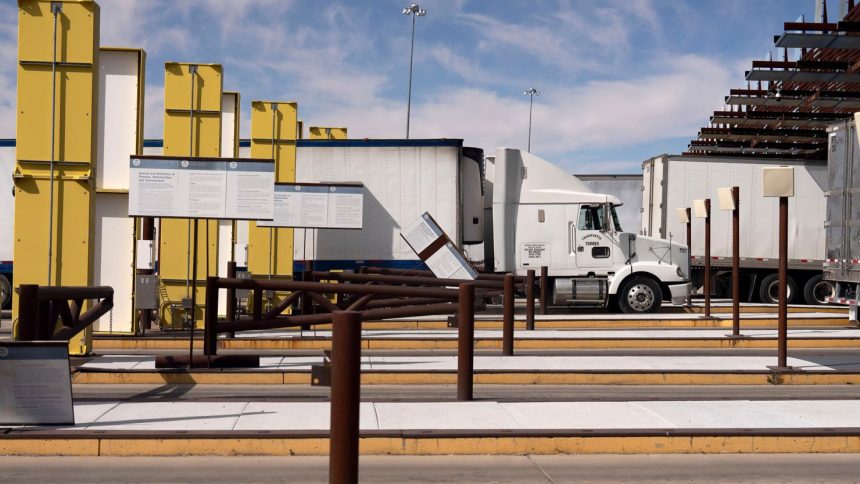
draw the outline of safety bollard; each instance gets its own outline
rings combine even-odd
[[[547,314],[548,298],[548,287],[549,283],[548,278],[548,266],[541,266],[540,279],[540,314],[545,315]]]
[[[502,352],[503,356],[513,356],[514,338],[514,276],[509,273],[504,275],[503,290],[503,339]]]
[[[457,399],[461,401],[468,401],[473,399],[473,366],[474,344],[474,285],[470,283],[460,283],[459,288],[458,336]]]
[[[218,302],[219,292],[217,288],[217,277],[209,276],[206,281],[206,288],[204,314],[204,332],[203,351],[204,355],[208,357],[215,356],[217,352],[217,324]]]
[[[236,311],[236,291],[233,287],[226,290],[227,294],[226,309],[226,321],[235,321]],[[227,266],[227,278],[236,278],[236,261],[228,261]],[[228,338],[235,338],[235,332],[229,332],[227,335]]]
[[[534,294],[535,272],[532,268],[527,271],[526,284],[526,330],[535,330],[535,321],[534,317],[535,313]]]
[[[34,284],[21,284],[19,287],[19,299],[18,303],[19,311],[19,315],[16,334],[16,340],[23,341],[31,341],[40,339],[39,322],[39,304],[38,300],[39,286]]]
[[[361,347],[361,313],[354,311],[338,311],[333,314],[333,329],[331,361],[330,452],[329,473],[330,483],[339,484],[353,484],[358,482],[359,448],[360,383]]]

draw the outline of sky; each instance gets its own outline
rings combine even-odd
[[[411,138],[462,138],[467,146],[478,146],[491,153],[497,147],[527,148],[530,98],[522,93],[532,86],[542,93],[533,100],[531,151],[573,173],[638,173],[643,160],[661,153],[681,153],[732,88],[745,87],[744,74],[753,59],[765,59],[784,22],[813,17],[814,0],[420,0],[428,15],[416,19],[411,128]],[[347,126],[351,138],[403,138],[405,131],[412,19],[400,13],[406,1],[374,0],[101,0],[101,46],[141,47],[146,50],[145,138],[162,138],[164,62],[171,61],[223,64],[225,90],[241,92],[241,135],[246,138],[250,130],[249,112],[251,100],[297,101],[304,126]],[[17,29],[15,1],[6,0],[0,8],[0,96],[0,138],[15,137],[15,106]],[[838,9],[837,0],[827,0],[832,22]]]

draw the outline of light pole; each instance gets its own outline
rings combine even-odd
[[[411,105],[412,81],[413,60],[414,52],[415,27],[416,17],[425,16],[426,14],[426,10],[421,8],[416,3],[402,9],[402,14],[412,17],[412,29],[410,55],[409,74],[408,100],[407,107],[406,139],[409,139],[410,127]]]
[[[532,119],[533,99],[535,95],[540,96],[541,93],[535,88],[530,88],[522,93],[525,95],[528,95],[530,98],[529,121],[528,136],[528,142],[527,151],[530,152],[531,129],[532,123]]]

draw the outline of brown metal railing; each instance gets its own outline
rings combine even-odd
[[[24,341],[43,340],[69,340],[92,324],[113,308],[113,288],[106,286],[91,287],[85,286],[42,286],[30,284],[21,284],[19,288],[19,314],[16,339]],[[90,309],[82,312],[86,300],[98,300]],[[58,329],[58,321],[62,323]]]

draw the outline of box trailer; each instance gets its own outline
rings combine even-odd
[[[830,124],[827,129],[829,149],[828,148],[825,234],[826,238],[826,256],[823,264],[824,278],[835,285],[834,292],[828,300],[833,303],[850,305],[850,320],[857,321],[857,296],[860,289],[860,195],[860,147],[855,118]]]
[[[778,202],[776,198],[764,198],[761,191],[761,172],[763,167],[788,165],[795,167],[795,197],[789,199],[789,291],[789,301],[823,305],[833,289],[832,284],[824,280],[821,268],[825,252],[825,239],[823,227],[825,212],[826,163],[822,161],[785,159],[678,156],[662,155],[643,162],[642,215],[640,233],[685,242],[686,226],[676,217],[676,208],[692,207],[694,199],[712,198],[711,225],[711,259],[713,287],[717,296],[728,296],[731,287],[732,243],[731,211],[720,210],[717,202],[717,188],[736,186],[740,188],[740,259],[742,298],[770,303],[776,303],[778,258]],[[704,219],[692,218],[691,265],[694,285],[702,283],[704,262]]]

